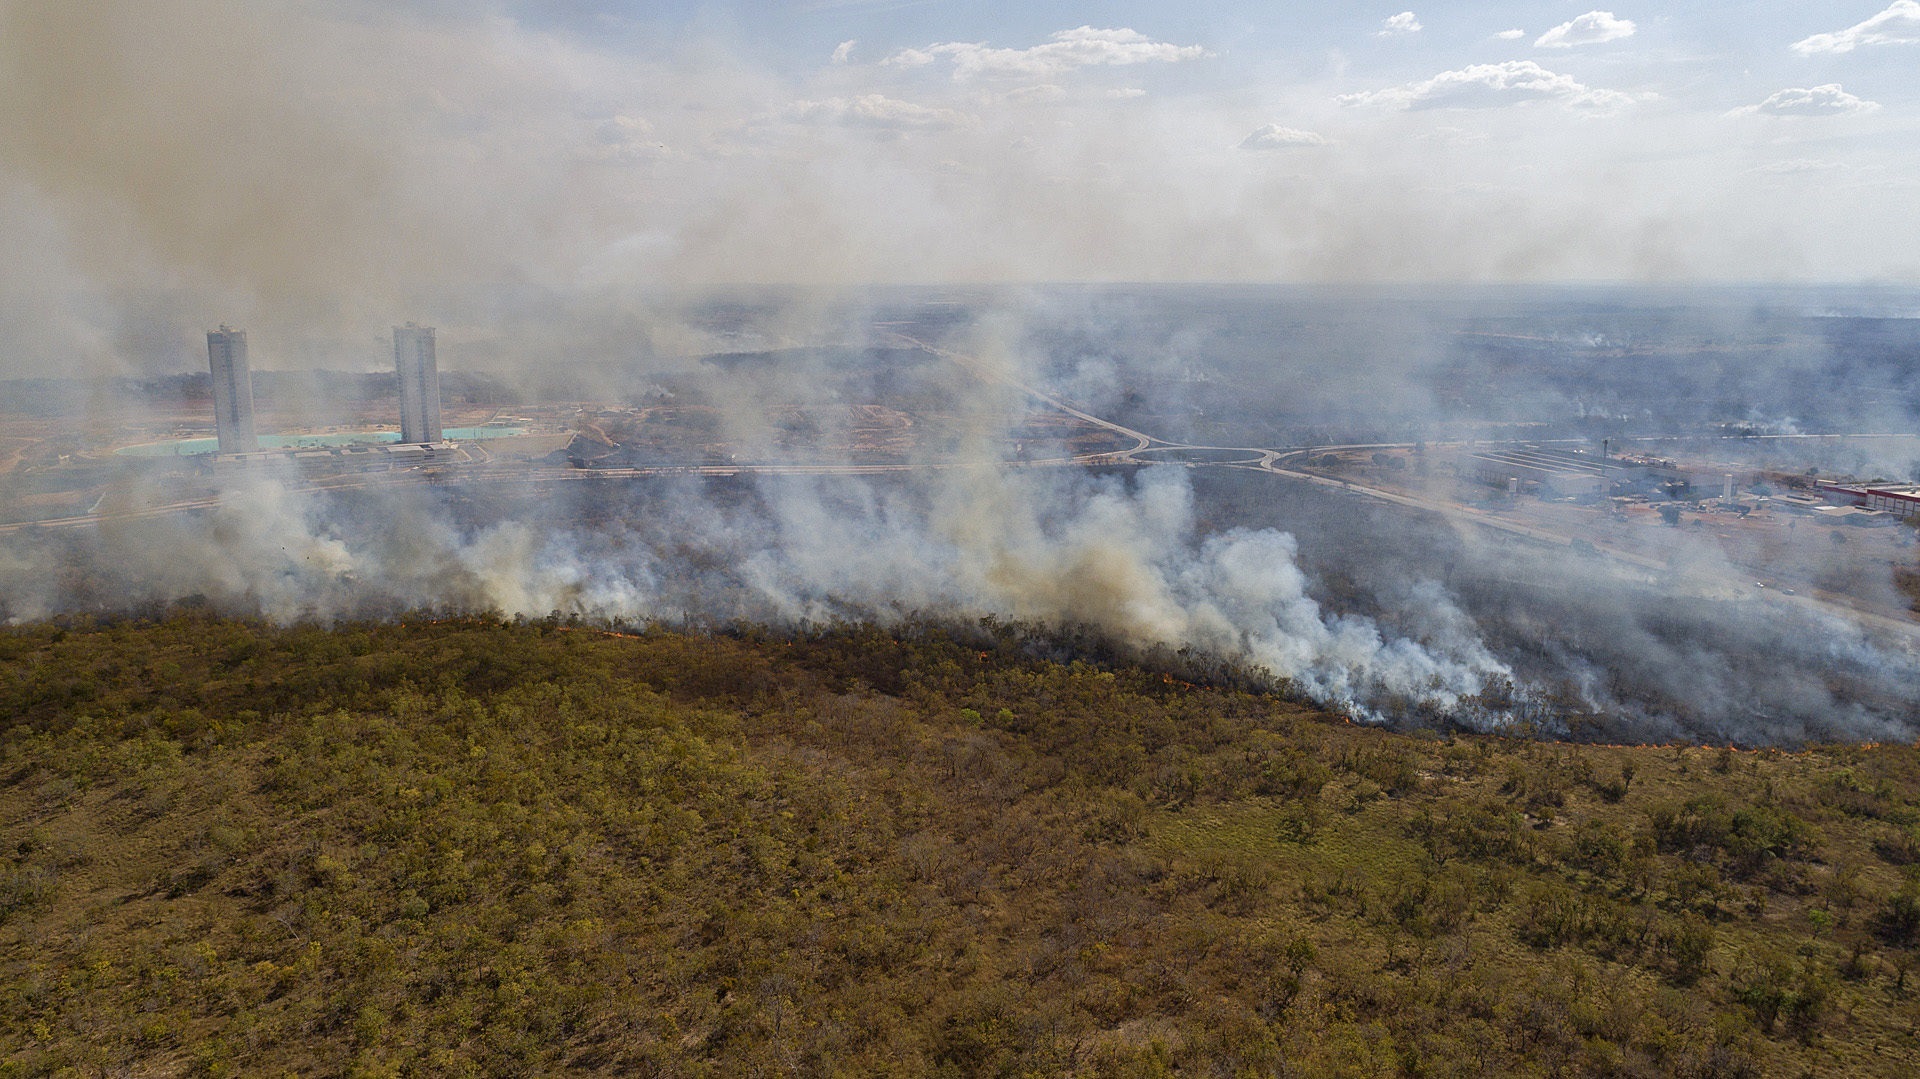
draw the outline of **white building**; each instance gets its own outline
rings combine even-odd
[[[398,377],[401,412],[401,443],[416,444],[439,442],[442,438],[440,395],[435,349],[434,329],[409,322],[405,327],[394,327],[393,334],[396,372]]]
[[[1863,509],[1883,512],[1898,518],[1906,518],[1920,515],[1920,485],[1908,484],[1867,484],[1821,483],[1818,488],[1828,500],[1858,507]]]
[[[245,331],[231,329],[224,324],[217,330],[207,334],[209,360],[213,387],[216,428],[219,452],[225,454],[251,452],[259,449],[254,416],[254,405]]]

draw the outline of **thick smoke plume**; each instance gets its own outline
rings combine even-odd
[[[631,505],[607,504],[596,490],[591,525],[568,517],[463,522],[429,490],[406,488],[351,500],[297,491],[267,475],[237,481],[203,517],[128,522],[67,543],[48,538],[0,566],[0,590],[13,620],[35,620],[78,608],[135,609],[189,599],[282,622],[375,616],[410,610],[479,611],[534,617],[555,613],[621,621],[747,619],[789,624],[845,618],[995,617],[1086,627],[1135,646],[1189,647],[1267,669],[1319,700],[1365,712],[1381,700],[1421,701],[1446,714],[1510,670],[1487,653],[1433,585],[1423,598],[1442,630],[1422,642],[1388,638],[1367,618],[1331,616],[1311,596],[1291,536],[1269,529],[1196,536],[1192,492],[1182,469],[1152,469],[1133,479],[1052,471],[957,467],[929,471],[923,483],[881,484],[813,477],[771,479],[721,498],[687,481],[668,490],[625,491]]]
[[[1766,743],[1912,737],[1920,673],[1911,650],[1871,640],[1853,624],[1759,596],[1706,530],[1647,525],[1621,543],[1659,557],[1633,562],[1502,538],[1379,502],[1238,467],[1085,468],[1016,449],[1036,412],[1059,415],[1022,387],[1039,387],[1120,423],[1192,443],[1280,446],[1376,439],[1719,430],[1719,401],[1774,414],[1789,404],[1825,424],[1846,418],[1826,397],[1791,392],[1810,371],[1841,385],[1899,363],[1901,340],[1880,320],[1854,326],[1770,316],[1652,313],[1632,298],[1573,317],[1558,308],[1235,290],[1064,290],[719,299],[653,333],[727,354],[628,364],[607,389],[712,418],[711,437],[740,455],[736,474],[528,479],[511,468],[449,473],[447,486],[384,482],[326,493],[264,466],[215,468],[217,507],[165,516],[109,516],[98,528],[14,533],[0,555],[0,599],[10,620],[151,609],[186,600],[284,622],[390,616],[418,610],[698,623],[997,618],[1093,630],[1141,649],[1189,649],[1267,670],[1316,699],[1373,719],[1600,738]],[[848,405],[888,399],[905,406],[914,437],[887,471],[857,475]],[[103,512],[178,501],[180,492],[157,480],[115,491]],[[1720,355],[1769,357],[1774,368],[1685,366],[1700,339]],[[1450,386],[1489,383],[1500,378],[1500,397],[1448,397]],[[1857,442],[1904,471],[1896,440]],[[1737,438],[1712,450],[1782,453]],[[1698,388],[1671,396],[1676,371]]]
[[[8,619],[152,609],[185,600],[284,622],[390,616],[418,610],[697,623],[997,618],[1094,631],[1140,649],[1188,649],[1265,670],[1314,698],[1369,719],[1598,738],[1763,743],[1912,737],[1920,673],[1911,650],[1872,641],[1853,624],[1757,596],[1706,530],[1647,525],[1627,542],[1660,558],[1629,561],[1491,536],[1374,500],[1235,467],[1086,468],[1015,449],[1040,404],[1025,387],[1044,387],[1102,415],[1186,440],[1275,446],[1542,422],[1584,432],[1594,413],[1637,407],[1617,354],[1600,368],[1617,380],[1567,398],[1554,364],[1517,379],[1492,418],[1452,415],[1426,379],[1455,377],[1481,360],[1452,350],[1447,320],[1406,312],[1390,327],[1353,297],[1273,298],[1209,290],[1146,295],[1115,291],[930,299],[718,305],[669,335],[747,348],[707,361],[641,366],[677,388],[648,385],[647,399],[696,398],[742,466],[631,479],[454,469],[446,487],[390,482],[328,493],[264,466],[217,468],[218,506],[160,517],[110,516],[96,529],[15,533],[0,560],[0,596]],[[888,471],[855,475],[846,405],[885,399],[926,403],[910,420],[917,437]],[[158,481],[117,491],[100,508],[112,512],[180,498]],[[1600,422],[1718,427],[1683,399],[1671,414]],[[1860,349],[1810,351],[1799,365],[1820,370],[1829,351],[1856,366],[1883,362]],[[794,416],[822,416],[815,444],[787,445]],[[1651,375],[1670,362],[1658,347],[1643,362]],[[1478,328],[1487,316],[1470,309],[1452,319]],[[823,340],[833,345],[766,351],[767,346]]]
[[[716,352],[888,344],[870,311],[824,287],[756,313],[753,326],[688,316],[688,294],[713,283],[1097,280],[1542,281],[1912,270],[1906,233],[1854,224],[1910,219],[1899,183],[1827,188],[1694,151],[1726,140],[1724,111],[1570,122],[1557,109],[1402,110],[1340,105],[1333,74],[1279,95],[1162,93],[1149,65],[1049,69],[1044,87],[961,68],[988,47],[922,42],[941,63],[820,63],[814,71],[772,70],[724,37],[625,48],[508,17],[515,5],[312,3],[299,0],[0,0],[0,287],[0,376],[198,370],[204,330],[225,320],[251,330],[256,368],[380,368],[385,327],[408,318],[441,326],[448,369],[491,371],[528,398],[632,402]],[[217,509],[9,536],[0,548],[0,603],[11,620],[200,600],[281,621],[379,616],[420,609],[702,621],[989,615],[1091,627],[1142,647],[1193,647],[1266,668],[1322,700],[1376,716],[1747,742],[1910,736],[1916,664],[1846,625],[1687,589],[1290,489],[1272,476],[1170,467],[1107,474],[1002,464],[1032,383],[1169,440],[1240,447],[1532,436],[1637,437],[1741,421],[1780,431],[1916,429],[1910,336],[1887,319],[1760,317],[1749,294],[1720,309],[1661,296],[1545,296],[1421,288],[1359,302],[1339,291],[1041,290],[1003,304],[950,290],[942,303],[976,317],[975,370],[941,368],[928,392],[948,415],[900,474],[570,484],[522,494],[479,485],[319,493],[266,471],[227,474]],[[715,438],[763,460],[779,448],[773,412],[877,399],[813,370],[740,368],[728,378]],[[1891,478],[1920,475],[1912,448],[1848,443],[1790,461]],[[1126,29],[1082,34],[1184,65],[1210,64],[1223,50]],[[287,411],[344,423],[355,409],[317,397]],[[995,42],[992,55],[1034,62],[1062,50]],[[1254,153],[1247,131],[1312,133]],[[1892,315],[1920,309],[1903,293],[1873,298]],[[134,487],[109,500],[165,502],[171,493]],[[1713,563],[1720,553],[1701,542],[1677,562]]]
[[[1143,27],[1025,29],[991,46],[926,41],[845,63],[799,61],[785,32],[892,20],[884,5],[742,5],[737,19],[701,17],[731,4],[376,3],[300,0],[10,0],[0,6],[0,241],[18,257],[0,265],[0,320],[10,372],[169,371],[203,328],[226,320],[290,345],[285,365],[364,366],[370,338],[397,318],[489,332],[502,352],[541,362],[622,345],[641,295],[691,284],[1047,281],[1487,281],[1913,277],[1904,170],[1894,158],[1831,163],[1833,129],[1661,106],[1630,82],[1614,92],[1644,102],[1616,116],[1585,116],[1570,104],[1496,95],[1483,109],[1364,107],[1339,102],[1387,90],[1400,75],[1343,71],[1342,49],[1270,83],[1233,28],[1180,19],[1187,33],[1162,39]],[[1298,134],[1283,147],[1249,145],[1262,130]],[[1869,128],[1896,135],[1901,111],[1888,107]]]

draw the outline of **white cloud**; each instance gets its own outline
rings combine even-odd
[[[667,147],[656,138],[654,125],[644,118],[625,115],[616,115],[601,123],[596,132],[599,150],[594,156],[605,161],[643,161],[657,159],[668,154]]]
[[[1636,28],[1632,21],[1618,18],[1610,11],[1591,11],[1572,20],[1554,27],[1543,34],[1533,43],[1537,48],[1567,48],[1602,43],[1632,36]]]
[[[1526,36],[1526,30],[1515,28],[1498,32],[1494,36],[1496,39],[1505,41],[1520,40]]]
[[[1844,90],[1839,83],[1806,88],[1787,88],[1773,94],[1759,104],[1732,110],[1734,115],[1758,113],[1779,116],[1824,116],[1849,115],[1870,112],[1880,107],[1877,103],[1864,100]]]
[[[1751,172],[1767,175],[1791,175],[1815,173],[1828,173],[1845,170],[1847,166],[1841,163],[1814,159],[1797,158],[1770,162],[1754,167]]]
[[[847,98],[843,97],[793,102],[782,111],[783,118],[799,123],[832,125],[895,132],[915,130],[941,130],[969,126],[973,119],[966,114],[952,109],[929,107],[884,96],[876,93]]]
[[[1817,34],[1794,43],[1790,48],[1803,56],[1818,53],[1846,53],[1861,45],[1904,44],[1920,43],[1920,0],[1895,0],[1886,9],[1858,24],[1836,32]]]
[[[834,64],[844,64],[849,62],[854,48],[857,43],[857,39],[850,39],[842,42],[836,47],[831,55],[830,61]]]
[[[1605,110],[1622,107],[1635,100],[1629,95],[1615,91],[1587,87],[1569,76],[1552,72],[1531,61],[1508,61],[1495,64],[1482,64],[1440,73],[1430,79],[1381,90],[1340,96],[1340,103],[1350,105],[1383,105],[1407,109],[1504,107],[1530,101],[1553,100],[1575,107]]]
[[[1146,96],[1147,91],[1143,88],[1133,87],[1123,87],[1109,90],[1106,95],[1109,99],[1118,100],[1130,100]]]
[[[1056,101],[1065,97],[1066,93],[1064,88],[1056,84],[1047,83],[1021,87],[1006,91],[1002,96],[1006,100],[1017,102],[1035,102]]]
[[[1485,131],[1475,131],[1453,126],[1441,126],[1414,136],[1418,141],[1463,146],[1479,144],[1489,141],[1490,137]]]
[[[616,115],[607,120],[601,127],[600,131],[603,141],[612,142],[626,142],[638,137],[647,137],[653,135],[654,125],[645,118],[625,115]]]
[[[1423,28],[1412,11],[1403,11],[1384,20],[1375,36],[1388,37],[1409,35],[1421,31]]]
[[[1084,26],[1054,33],[1046,43],[1023,49],[993,48],[981,43],[938,43],[923,48],[901,50],[884,62],[899,67],[924,67],[944,58],[953,64],[955,79],[989,76],[1051,79],[1080,68],[1099,66],[1122,66],[1146,63],[1171,63],[1203,58],[1211,55],[1204,47],[1179,45],[1156,41],[1128,28],[1100,29]]]
[[[1262,126],[1251,133],[1238,145],[1239,150],[1268,151],[1300,147],[1325,146],[1329,141],[1325,137],[1313,132],[1286,127],[1271,123]]]

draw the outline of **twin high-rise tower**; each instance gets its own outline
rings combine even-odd
[[[209,362],[213,385],[218,450],[223,454],[250,452],[259,448],[254,419],[254,406],[245,332],[224,326],[207,334]],[[393,329],[394,354],[401,409],[401,442],[422,444],[442,441],[440,394],[433,328],[410,323]]]
[[[393,330],[395,365],[398,379],[401,410],[401,443],[428,443],[441,441],[442,435],[440,393],[436,362],[434,329],[411,323]]]
[[[221,453],[249,452],[258,449],[245,331],[231,329],[224,325],[207,335],[210,367],[212,377],[218,447]]]

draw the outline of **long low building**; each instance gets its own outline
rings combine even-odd
[[[1516,448],[1491,448],[1463,453],[1455,463],[1459,472],[1480,482],[1499,487],[1514,485],[1524,490],[1543,488],[1569,495],[1606,494],[1615,480],[1624,477],[1617,463],[1590,455],[1543,447],[1529,446]]]
[[[1887,513],[1900,518],[1905,518],[1920,514],[1920,484],[1858,484],[1820,483],[1818,487],[1823,496],[1829,501]]]
[[[1598,495],[1633,493],[1668,499],[1733,498],[1738,489],[1751,485],[1756,473],[1709,463],[1682,464],[1671,460],[1631,454],[1603,455],[1539,445],[1471,447],[1455,457],[1456,473],[1490,485],[1517,491],[1538,491],[1569,495]]]

